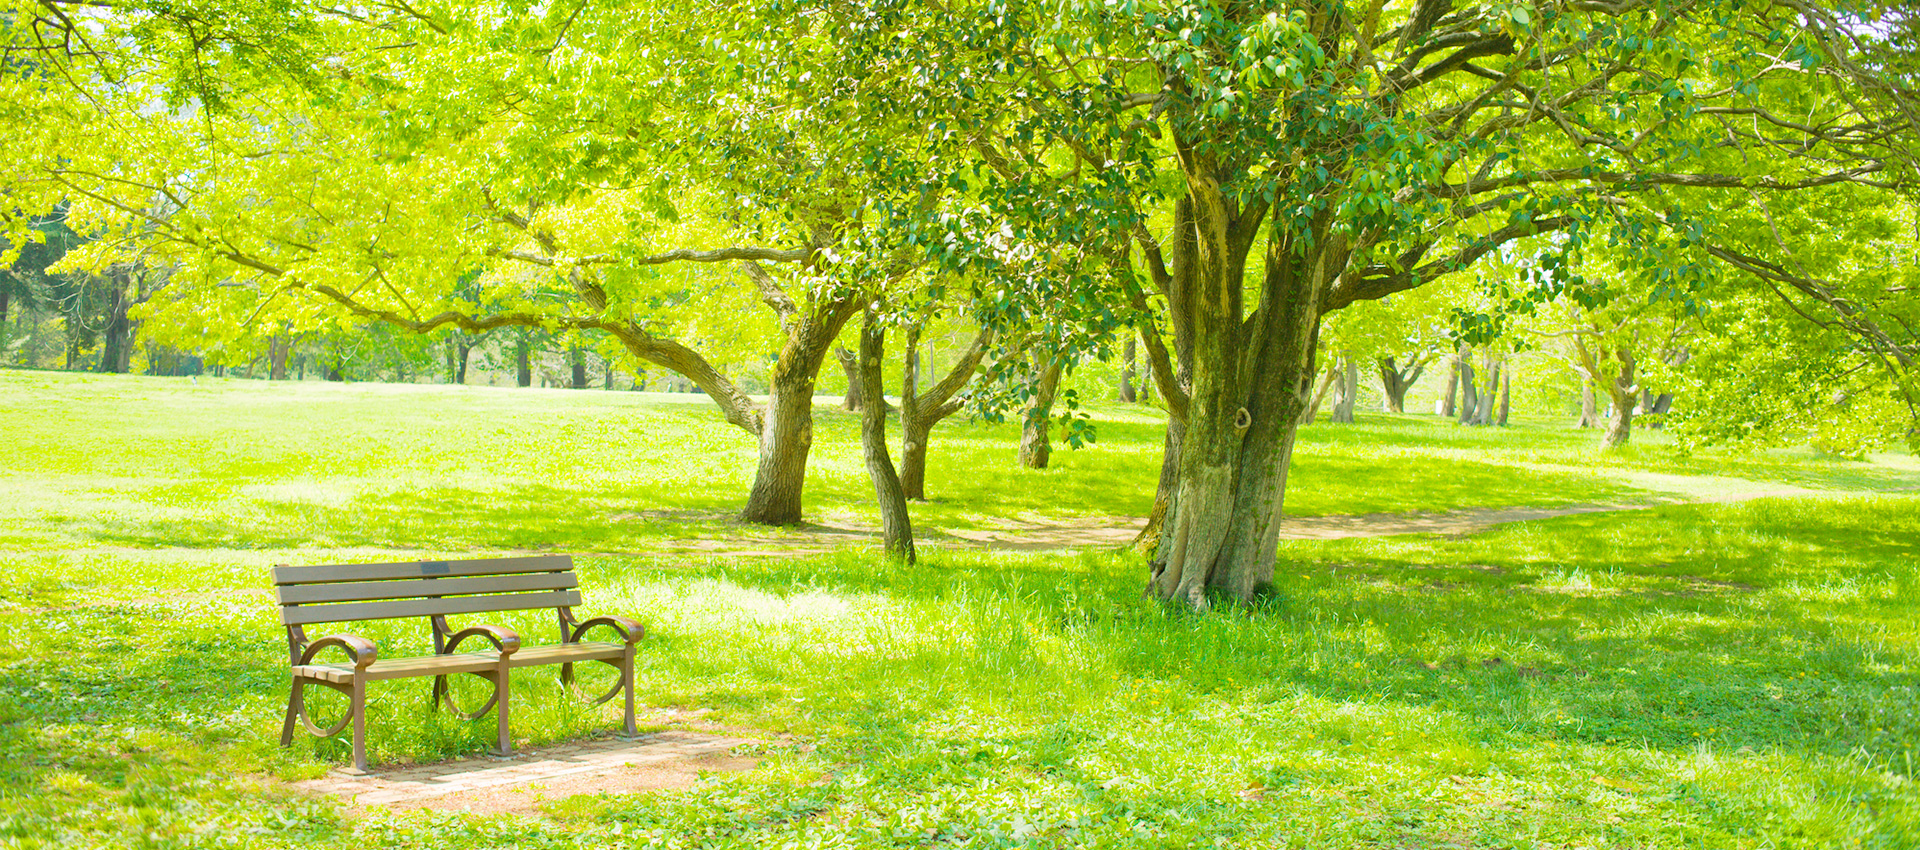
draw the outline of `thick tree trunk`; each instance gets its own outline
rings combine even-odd
[[[862,324],[859,356],[862,393],[861,416],[861,438],[863,458],[875,489],[881,522],[883,545],[888,555],[913,564],[916,556],[904,490],[888,453],[886,438],[886,411],[883,399],[882,359],[884,355],[884,328],[869,309]]]
[[[1130,334],[1123,347],[1119,393],[1118,400],[1125,403],[1132,403],[1137,401],[1134,385],[1134,379],[1136,367],[1136,338]]]
[[[1046,469],[1051,455],[1050,435],[1052,423],[1051,413],[1062,372],[1062,365],[1056,360],[1042,367],[1036,379],[1035,390],[1024,410],[1021,441],[1019,447],[1019,461],[1024,466],[1036,469]]]
[[[518,387],[526,388],[532,386],[531,348],[529,340],[523,337],[516,340],[515,345],[516,380]]]
[[[1405,396],[1424,372],[1424,363],[1414,362],[1405,367],[1399,366],[1393,356],[1381,357],[1377,364],[1383,395],[1383,410],[1387,412],[1405,413]]]
[[[841,328],[859,307],[855,298],[847,298],[810,305],[805,313],[795,312],[786,319],[787,338],[770,377],[768,399],[760,436],[759,466],[741,520],[768,524],[792,524],[800,522],[806,463],[812,440],[812,402],[819,371]],[[883,387],[875,386],[872,395],[883,393]]]
[[[1589,379],[1583,379],[1582,384],[1581,411],[1577,427],[1584,428],[1593,428],[1600,427],[1600,421],[1594,383]]]
[[[1493,424],[1495,408],[1502,377],[1502,366],[1489,355],[1487,359],[1487,379],[1484,391],[1475,393],[1475,403],[1468,416],[1463,417],[1463,423],[1476,426],[1488,426]]]
[[[288,377],[288,358],[292,348],[292,339],[284,335],[277,335],[270,338],[268,356],[270,367],[269,379],[273,381],[285,381]]]
[[[107,308],[107,321],[102,333],[103,346],[99,372],[125,374],[129,368],[136,323],[131,321],[128,312],[133,303],[129,295],[130,282],[128,275],[115,275],[109,292]]]
[[[587,365],[584,349],[574,345],[569,351],[570,381],[569,388],[579,390],[588,388]]]
[[[1175,487],[1149,585],[1156,597],[1204,610],[1215,596],[1245,601],[1272,580],[1285,485],[1296,435],[1313,374],[1313,348],[1323,293],[1347,261],[1344,236],[1332,232],[1324,212],[1305,235],[1276,226],[1269,240],[1257,309],[1249,320],[1242,303],[1246,259],[1265,213],[1264,207],[1243,208],[1215,182],[1220,167],[1201,152],[1180,143],[1189,194],[1177,205],[1172,242],[1174,276],[1189,280],[1185,317],[1191,342],[1193,377]]]
[[[454,378],[454,383],[462,385],[466,384],[468,371],[473,344],[463,339],[457,342],[455,347],[456,361],[456,366]]]
[[[1612,385],[1608,389],[1613,408],[1601,440],[1601,448],[1613,448],[1626,445],[1630,442],[1633,416],[1638,394],[1635,372],[1635,359],[1631,352],[1621,348],[1615,353],[1621,365]]]

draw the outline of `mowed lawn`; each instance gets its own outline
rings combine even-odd
[[[1425,417],[1374,416],[1306,431],[1288,505],[1311,514],[1662,500],[1800,488],[1826,494],[1564,517],[1468,535],[1284,543],[1274,593],[1258,606],[1198,616],[1168,612],[1140,598],[1145,567],[1133,553],[985,553],[935,545],[915,568],[882,563],[865,547],[783,558],[672,553],[691,544],[807,542],[730,522],[751,474],[755,447],[707,407],[619,393],[129,378],[0,372],[0,559],[0,846],[257,847],[1883,847],[1920,847],[1920,495],[1852,492],[1920,487],[1911,457],[1831,462],[1794,453],[1679,455],[1653,434],[1639,450],[1600,456],[1587,434],[1536,423],[1500,430],[1459,428]],[[578,552],[590,609],[645,620],[640,694],[649,707],[709,708],[720,722],[761,732],[761,768],[654,795],[577,797],[532,816],[343,810],[285,787],[343,761],[338,740],[276,747],[286,654],[264,571],[272,563],[477,555],[529,550]],[[1100,406],[1100,442],[1040,472],[1016,467],[1012,426],[955,423],[936,434],[931,504],[914,509],[931,536],[1019,517],[1060,521],[1144,514],[1158,466],[1159,430],[1152,411]],[[370,745],[374,762],[426,761],[484,750],[491,727],[430,714],[423,679],[375,686]],[[850,417],[823,409],[809,483],[809,521],[854,525],[871,520]],[[610,731],[612,714],[573,707],[544,676],[515,691],[515,734],[534,745]],[[390,656],[427,648],[424,626],[399,622],[366,629]],[[544,616],[506,622],[544,635]]]

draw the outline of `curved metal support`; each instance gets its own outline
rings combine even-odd
[[[464,720],[475,720],[489,713],[500,701],[504,692],[505,678],[496,671],[484,671],[472,674],[492,682],[493,689],[486,702],[477,709],[469,711],[460,707],[451,693],[449,676],[434,676],[433,697],[436,704],[442,705]],[[502,663],[520,648],[521,641],[517,633],[502,627],[481,625],[462,630],[449,637],[443,654],[453,654],[464,640],[473,637],[483,638],[492,643]]]
[[[586,632],[592,628],[602,626],[614,628],[619,634],[624,643],[631,645],[644,638],[645,630],[641,623],[634,619],[618,616],[604,616],[593,618],[576,624],[568,638],[568,643],[577,643]]]
[[[296,678],[293,683],[292,705],[300,723],[310,734],[323,738],[333,737],[343,731],[354,718],[351,706],[333,726],[323,729],[313,718],[304,697],[304,686],[308,684],[317,684],[337,691],[352,698],[352,687],[316,680],[304,680]]]
[[[606,693],[594,698],[582,695],[575,683],[574,667],[576,662],[566,662],[561,665],[560,677],[563,687],[567,692],[586,700],[588,706],[596,706],[606,703],[621,692],[625,685],[624,680],[617,680]],[[596,662],[606,664],[623,673],[625,668],[621,660],[605,659],[597,659]]]

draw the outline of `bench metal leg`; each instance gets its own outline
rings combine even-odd
[[[505,657],[503,657],[494,674],[497,697],[495,707],[497,722],[497,745],[491,754],[502,757],[513,756],[513,748],[509,730],[510,680],[510,671]]]
[[[625,737],[633,738],[638,736],[635,713],[635,674],[634,670],[635,650],[631,644],[626,647],[621,666],[622,686],[624,693],[624,722],[623,733]]]
[[[290,747],[292,743],[295,726],[304,710],[303,691],[303,685],[298,677],[292,677],[290,684],[290,690],[280,743],[283,748]]]
[[[366,734],[366,724],[365,711],[366,707],[365,682],[361,676],[355,676],[351,686],[350,698],[351,702],[353,773],[363,775],[368,773],[365,742]]]

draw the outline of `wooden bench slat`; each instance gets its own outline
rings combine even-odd
[[[394,601],[360,602],[319,605],[290,605],[281,607],[281,623],[288,626],[309,624],[487,612],[575,606],[582,602],[578,590],[557,590],[543,592],[502,594]]]
[[[287,585],[275,588],[282,605],[379,600],[507,592],[574,588],[578,585],[577,575],[570,570],[562,572],[542,572],[507,575],[446,578],[420,578],[403,580]]]
[[[277,566],[272,569],[274,585],[287,585],[463,576],[492,575],[537,572],[555,572],[573,569],[570,555],[540,555],[517,557],[484,559],[300,566]]]

